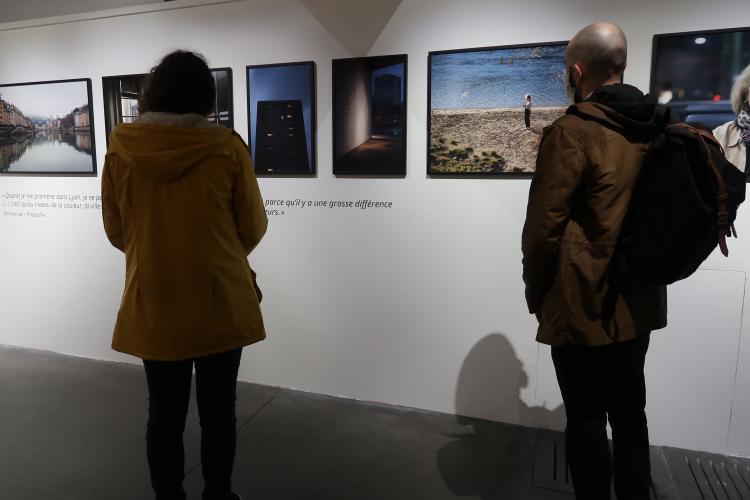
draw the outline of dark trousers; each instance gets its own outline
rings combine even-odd
[[[184,458],[183,435],[189,403],[193,363],[196,371],[196,390],[201,429],[201,448],[202,470],[205,482],[204,500],[228,500],[231,490],[231,479],[236,447],[236,417],[235,413],[236,385],[242,350],[237,350],[192,360],[172,362],[144,361],[149,393],[149,414],[146,439],[148,459],[152,484],[157,500],[184,500],[186,496],[183,487],[184,473]]]
[[[531,119],[530,121],[531,115],[531,110],[529,109],[525,109],[524,118],[525,116],[525,122],[526,128],[530,128],[531,124]]]
[[[609,500],[611,483],[614,474],[615,490],[618,500],[648,500],[651,481],[648,431],[645,411],[646,397],[644,366],[650,338],[646,335],[631,341],[599,347],[577,346],[552,347],[552,355],[567,414],[566,449],[577,500]],[[608,419],[612,429],[613,447],[611,456],[606,431]]]

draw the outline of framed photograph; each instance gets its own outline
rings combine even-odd
[[[77,79],[29,83],[0,85],[0,173],[7,174],[74,175],[96,175],[96,169],[91,79]]]
[[[249,146],[255,169],[257,175],[284,176],[314,175],[316,171],[316,83],[314,62],[299,62],[293,63],[247,66],[247,91],[249,134]]]
[[[142,84],[147,74],[132,74],[106,77],[102,78],[104,101],[105,125],[108,143],[111,133],[118,124],[134,122],[140,116],[139,101],[142,90]],[[211,70],[216,84],[216,90],[215,111],[208,117],[209,121],[228,128],[234,128],[232,68],[217,68]]]
[[[535,170],[537,152],[544,128],[563,115],[570,103],[566,90],[566,71],[564,59],[567,42],[546,43],[430,52],[428,58],[428,174],[434,176],[531,176]]]
[[[652,65],[650,91],[658,97],[659,102],[668,106],[688,123],[701,124],[712,129],[736,118],[731,108],[730,97],[731,89],[738,76],[750,62],[750,27],[741,28],[655,35],[653,39]]]
[[[394,55],[389,56],[333,60],[333,174],[338,175],[388,176],[406,176],[407,94],[407,55]]]

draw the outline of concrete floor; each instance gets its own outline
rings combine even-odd
[[[571,500],[570,485],[556,484],[548,477],[544,447],[560,436],[544,431],[403,408],[359,402],[242,383],[238,390],[239,443],[235,471],[235,488],[248,499],[281,500],[412,500],[473,499]],[[136,500],[152,498],[145,456],[146,385],[141,367],[93,361],[34,351],[0,347],[0,500]],[[658,499],[713,499],[697,487],[694,472],[680,451],[654,448],[654,473]],[[186,487],[190,499],[199,499],[201,488],[197,415],[192,404],[186,434]],[[742,491],[735,498],[750,498],[750,490]],[[732,460],[738,471],[748,463]],[[720,489],[710,484],[703,485],[706,492]],[[740,485],[743,477],[734,475]]]

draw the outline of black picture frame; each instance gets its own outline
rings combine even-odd
[[[94,177],[98,176],[96,145],[92,83],[91,78],[78,78],[76,79],[50,80],[31,82],[0,84],[0,97],[3,93],[3,89],[14,87],[19,87],[76,83],[85,83],[88,109],[88,127],[74,127],[75,145],[63,140],[56,141],[65,143],[77,150],[89,155],[91,160],[91,169],[84,171],[47,170],[43,169],[30,171],[10,171],[10,164],[6,168],[0,160],[0,175],[13,176],[38,176],[61,177]],[[56,135],[64,135],[59,131],[63,130],[69,134],[71,129],[59,129]],[[78,108],[74,108],[69,115],[57,120],[67,119]],[[26,144],[21,155],[23,155],[30,144]],[[1,149],[12,144],[0,145]],[[83,141],[84,137],[88,135],[88,141]],[[81,144],[77,144],[80,136]]]
[[[354,177],[403,178],[407,175],[408,138],[408,54],[403,54],[338,59],[332,60],[333,132],[332,136],[333,154],[333,175],[341,177]],[[341,109],[342,103],[340,89],[348,87],[342,80],[345,76],[342,72],[346,65],[366,65],[372,72],[370,76],[377,70],[393,66],[402,65],[403,74],[401,85],[402,104],[393,105],[401,109],[398,113],[404,115],[394,119],[394,125],[400,119],[400,125],[393,128],[392,136],[399,138],[399,145],[394,143],[396,151],[392,153],[383,153],[367,155],[359,160],[344,159],[344,155],[350,155],[354,150],[363,146],[372,140],[384,141],[391,138],[386,135],[376,139],[371,135],[371,139],[360,144],[343,155],[339,155],[340,137],[343,133],[342,128],[342,118],[346,111]],[[377,168],[372,165],[387,163],[382,161],[383,157],[388,160],[387,155],[397,159],[397,165],[386,168]],[[374,104],[370,104],[371,114],[370,120],[374,120]],[[371,88],[371,96],[377,92]],[[354,166],[361,160],[362,166]],[[383,149],[381,144],[377,149]]]
[[[116,89],[112,88],[113,83],[126,79],[139,79],[142,81],[149,73],[136,73],[132,74],[114,75],[102,77],[103,109],[104,109],[106,138],[108,145],[110,135],[116,126],[124,121],[119,107],[116,113],[112,108],[113,106],[118,107],[118,97]],[[226,104],[228,109],[228,118],[222,123],[221,117],[209,117],[210,120],[225,127],[233,129],[235,112],[234,109],[234,94],[233,71],[231,67],[218,67],[210,69],[212,73],[224,72],[227,76],[228,88],[220,96],[217,88],[217,105],[219,99],[226,100]]]
[[[109,96],[109,90],[110,84],[125,79],[137,79],[141,80],[146,77],[146,73],[142,73],[138,74],[133,74],[115,75],[102,77],[103,106],[105,125],[105,134],[107,145],[109,145],[109,139],[112,132],[116,126],[122,122],[122,115],[113,111],[112,106],[110,106],[108,102]]]
[[[750,26],[745,27],[727,28],[679,32],[655,34],[652,39],[651,63],[650,69],[649,92],[653,95],[658,97],[660,91],[658,79],[658,69],[659,43],[663,40],[671,38],[695,37],[727,34],[729,33],[747,33],[750,37]],[[723,104],[723,111],[728,111],[730,107],[727,103],[728,100],[723,100],[718,104],[710,100],[677,100],[669,103],[668,105],[679,118],[691,120],[688,116],[690,107],[698,107],[697,111],[702,112],[711,111],[705,108],[707,106],[717,106]]]
[[[433,79],[432,73],[434,58],[438,56],[479,52],[526,49],[531,49],[539,47],[567,47],[570,41],[550,41],[545,42],[503,45],[433,51],[428,52],[427,68],[428,73],[427,104],[427,118],[426,171],[428,177],[437,178],[505,178],[528,179],[533,178],[533,172],[502,171],[496,172],[448,172],[433,170],[432,165],[432,145],[433,111],[432,107]],[[569,102],[564,106],[560,106],[561,110],[567,109]]]
[[[288,68],[296,66],[306,67],[308,72],[309,88],[305,83],[310,97],[310,134],[304,133],[305,142],[304,149],[309,146],[309,155],[306,150],[307,160],[307,168],[284,166],[272,166],[274,159],[264,159],[253,157],[253,163],[256,176],[261,177],[313,177],[317,175],[317,64],[313,61],[298,61],[294,62],[275,63],[246,66],[245,71],[246,84],[245,89],[247,100],[248,138],[247,143],[249,151],[252,157],[253,147],[259,145],[259,139],[253,137],[253,124],[254,115],[252,105],[251,71],[258,70],[280,68]],[[300,109],[296,116],[302,116],[301,124],[304,129],[304,109]],[[286,99],[285,104],[294,105],[291,100]],[[300,101],[300,107],[304,107]]]

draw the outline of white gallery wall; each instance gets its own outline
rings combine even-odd
[[[144,72],[169,50],[186,47],[200,50],[214,67],[233,67],[236,130],[247,137],[245,65],[312,60],[317,61],[318,102],[318,176],[310,179],[260,179],[265,199],[392,201],[392,210],[287,210],[285,215],[272,217],[267,237],[251,257],[265,295],[263,305],[269,339],[246,350],[241,372],[243,380],[535,426],[560,428],[565,419],[547,348],[535,344],[535,320],[525,312],[520,264],[520,239],[529,181],[516,179],[431,179],[426,176],[427,52],[433,50],[565,40],[589,22],[608,18],[622,25],[631,40],[627,81],[645,89],[649,80],[651,38],[654,33],[734,27],[750,14],[746,0],[720,0],[710,5],[698,0],[603,2],[592,0],[462,1],[404,0],[368,55],[409,54],[408,176],[404,179],[335,178],[332,174],[331,60],[353,55],[297,0],[250,0],[209,5],[193,0],[180,0],[164,5],[120,9],[111,15],[68,16],[61,25],[51,21],[0,25],[0,57],[0,83],[87,77],[93,81],[97,152],[100,170],[106,147],[101,87],[102,76]],[[657,444],[750,456],[750,325],[744,325],[746,274],[750,265],[750,220],[744,207],[737,229],[743,239],[731,241],[732,257],[713,256],[694,277],[670,289],[670,328],[654,336],[647,366],[652,440]],[[0,217],[0,343],[102,359],[138,362],[108,349],[124,278],[124,258],[108,245],[97,210],[50,211],[45,218]],[[2,176],[0,193],[98,194],[99,178]]]

